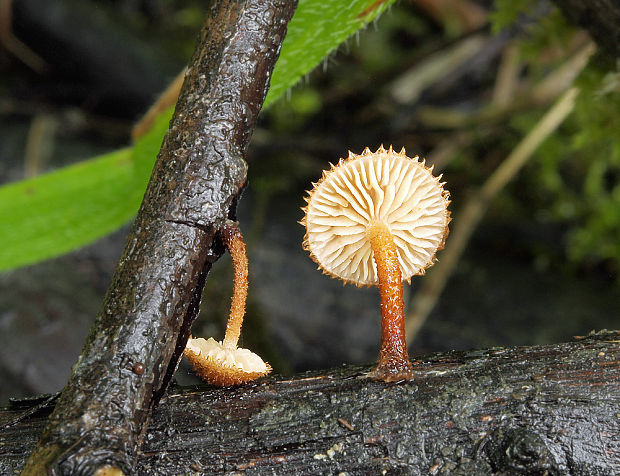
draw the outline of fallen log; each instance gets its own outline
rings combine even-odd
[[[210,474],[243,472],[250,474],[412,474],[509,475],[513,474],[578,475],[620,475],[620,331],[601,331],[568,343],[528,347],[503,348],[434,354],[414,361],[415,380],[387,385],[364,377],[370,367],[347,366],[323,372],[306,373],[291,379],[274,377],[240,388],[218,389],[205,385],[190,387],[173,386],[154,411],[137,461],[136,474]],[[53,404],[53,395],[33,400],[15,401],[0,412],[0,474],[12,474],[21,469],[38,438]]]

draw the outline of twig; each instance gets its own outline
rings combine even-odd
[[[482,123],[495,123],[519,111],[533,107],[547,104],[551,102],[570,86],[577,75],[585,66],[595,50],[595,45],[590,41],[588,41],[559,68],[550,74],[528,91],[513,96],[513,100],[504,104],[492,102],[473,112],[469,112],[425,106],[420,108],[417,117],[418,121],[426,127],[439,127],[449,129],[458,129],[478,125]]]
[[[581,41],[581,46],[576,53],[572,56],[559,68],[533,87],[527,95],[516,93],[519,87],[517,76],[520,66],[517,60],[515,45],[509,45],[500,65],[493,93],[493,98],[489,104],[473,115],[492,120],[502,119],[504,115],[523,107],[523,104],[533,105],[546,104],[553,100],[563,91],[570,86],[577,75],[584,67],[588,60],[595,50],[594,44],[586,38],[585,44]],[[426,157],[429,163],[434,165],[436,171],[442,171],[458,152],[466,148],[473,142],[475,137],[481,134],[486,135],[490,129],[475,128],[475,132],[459,128],[441,141]],[[443,109],[444,112],[435,117],[441,125],[463,125],[471,120],[467,115]]]
[[[550,136],[571,112],[578,92],[578,88],[571,88],[564,93],[541,119],[538,123],[508,156],[488,179],[476,195],[469,199],[455,221],[453,229],[445,250],[440,256],[440,260],[425,278],[420,288],[413,298],[407,318],[406,328],[408,344],[413,341],[443,290],[447,281],[457,264],[473,232],[477,227],[490,203],[497,194],[519,171],[530,158],[541,143]]]
[[[486,40],[485,35],[479,34],[465,38],[448,48],[440,50],[400,76],[390,87],[392,95],[396,102],[403,104],[408,104],[416,102],[424,89],[434,83],[437,79],[446,75],[475,55],[482,47]]]
[[[469,146],[473,141],[474,143],[475,135],[471,132],[458,130],[443,138],[437,146],[433,148],[426,157],[426,159],[429,164],[434,166],[435,173],[442,171],[456,155],[458,153]]]
[[[437,22],[444,25],[445,29],[450,33],[460,34],[470,32],[482,28],[488,20],[488,13],[485,8],[476,3],[469,0],[416,0],[416,7],[423,10]]]
[[[17,58],[37,73],[42,74],[49,70],[48,64],[39,56],[13,34],[12,29],[12,0],[0,0],[0,45],[3,46]]]
[[[243,158],[268,87],[269,79],[296,3],[288,0],[221,0],[212,3],[195,52],[190,63],[171,124],[154,168],[144,199],[112,281],[80,357],[48,423],[24,470],[23,475],[58,474],[93,474],[103,467],[132,474],[138,450],[152,410],[164,393],[176,369],[199,307],[201,294],[211,265],[222,253],[221,244],[215,239],[217,231],[229,217],[234,219],[236,202],[246,179],[246,164]]]
[[[519,81],[518,75],[522,65],[519,60],[519,52],[517,47],[513,44],[507,46],[502,55],[493,92],[492,104],[498,107],[506,107],[513,101]]]
[[[46,113],[36,114],[33,119],[28,133],[24,158],[24,174],[25,178],[33,177],[41,172],[52,153],[54,140],[54,135],[56,124],[54,117]]]

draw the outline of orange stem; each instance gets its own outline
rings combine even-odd
[[[248,262],[245,246],[241,232],[238,226],[233,222],[229,221],[220,231],[220,235],[223,242],[232,257],[234,274],[233,291],[229,320],[228,320],[223,344],[225,347],[236,348],[239,339],[245,311],[248,283]]]
[[[387,226],[382,223],[374,223],[367,231],[370,241],[377,270],[381,300],[382,328],[382,336],[379,360],[377,367],[370,375],[374,379],[388,381],[408,380],[413,378],[412,368],[407,351],[405,332],[405,324],[402,277],[397,251],[392,235]]]

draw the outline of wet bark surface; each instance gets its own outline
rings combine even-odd
[[[195,53],[191,61],[177,107],[157,161],[142,205],[99,313],[70,379],[58,400],[26,469],[26,474],[41,474],[46,470],[61,474],[90,474],[104,465],[115,466],[130,474],[151,409],[163,394],[177,366],[199,306],[201,294],[210,266],[223,252],[216,233],[227,218],[234,218],[236,202],[246,180],[247,167],[243,157],[269,84],[269,78],[295,6],[294,2],[281,1],[223,0],[212,4]]]
[[[213,474],[235,472],[251,474],[336,474],[343,471],[353,474],[431,474],[490,475],[533,474],[562,475],[607,475],[620,473],[620,331],[604,331],[565,344],[432,354],[414,362],[415,379],[410,382],[387,384],[370,380],[364,375],[371,367],[343,367],[325,372],[308,373],[289,380],[275,377],[235,389],[216,389],[208,386],[172,388],[154,411],[137,464],[136,474]],[[48,416],[53,400],[48,397],[18,401],[0,412],[0,471],[6,475],[21,468]]]

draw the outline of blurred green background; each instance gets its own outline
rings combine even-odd
[[[247,242],[250,261],[249,303],[241,343],[262,355],[280,373],[376,360],[379,346],[378,290],[343,286],[320,273],[301,247],[303,194],[329,165],[348,153],[390,145],[424,157],[442,173],[452,196],[453,227],[471,227],[463,252],[449,269],[442,264],[442,254],[451,252],[451,234],[436,266],[404,289],[411,319],[418,320],[409,350],[413,358],[442,350],[558,342],[597,328],[618,328],[620,241],[620,74],[615,60],[595,51],[586,33],[569,25],[551,3],[459,0],[400,1],[324,59],[321,65],[261,114],[248,154],[250,184],[239,205],[239,220]],[[188,61],[203,19],[203,2],[188,0],[144,0],[58,1],[14,0],[10,12],[0,13],[0,180],[4,184],[36,176],[131,144],[131,128]],[[128,232],[127,226],[70,254],[0,273],[0,400],[62,389],[99,307]],[[474,203],[487,182],[529,133],[540,130],[540,120],[572,84],[579,90],[573,111],[489,202],[480,220],[459,219],[467,204]],[[222,337],[231,297],[232,275],[230,259],[224,255],[209,275],[200,316],[193,330],[194,335]],[[439,266],[444,266],[445,286],[427,318],[415,294],[427,281],[438,282]],[[184,362],[176,376],[181,384],[196,381]],[[1,227],[17,226],[5,220]]]

